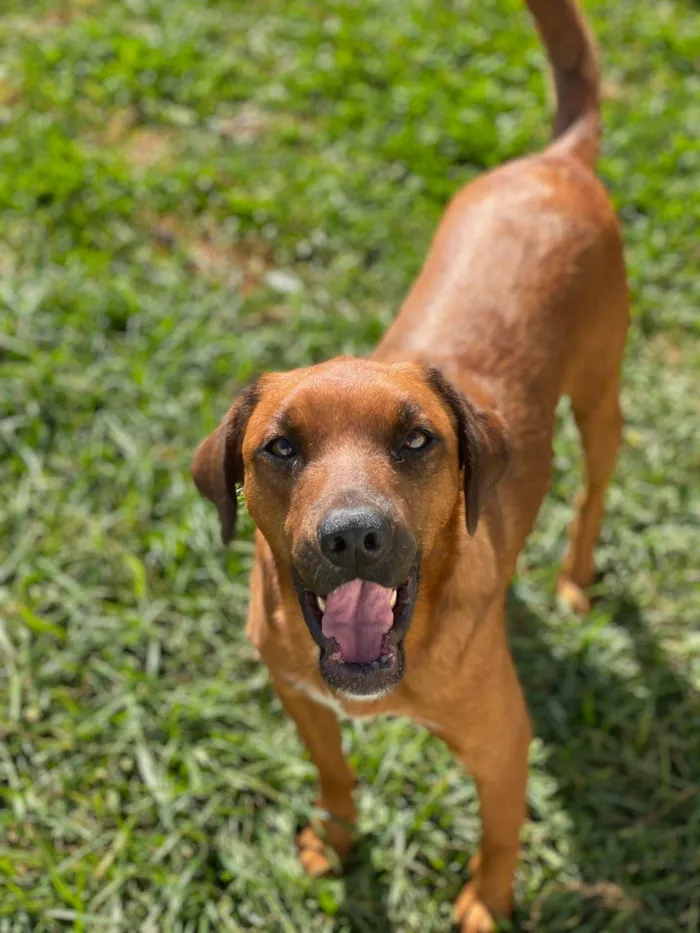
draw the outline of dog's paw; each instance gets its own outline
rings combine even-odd
[[[330,874],[340,874],[342,870],[342,865],[338,854],[332,846],[323,841],[323,840],[310,825],[298,833],[296,840],[300,862],[305,873],[311,877],[319,877]]]
[[[480,886],[481,852],[477,851],[469,862],[470,881],[465,885],[457,899],[454,908],[454,917],[461,933],[496,933],[498,927],[493,915],[481,898],[479,890]],[[510,915],[510,894],[501,899],[499,914]]]
[[[454,911],[456,920],[460,927],[460,933],[496,933],[497,928],[494,920],[489,910],[478,897],[477,886],[474,881],[470,881],[463,889],[456,902]]]
[[[577,584],[567,577],[562,576],[559,579],[557,587],[557,596],[560,603],[568,610],[581,615],[588,613],[591,604],[582,587]]]
[[[305,873],[311,877],[318,877],[328,874],[333,873],[334,869],[326,845],[310,826],[302,830],[298,835],[296,839],[300,862]]]

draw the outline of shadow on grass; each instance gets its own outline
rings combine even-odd
[[[547,635],[547,630],[536,614],[511,590],[508,607],[512,647],[537,736],[546,744],[545,769],[557,790],[547,806],[560,810],[573,848],[566,858],[578,865],[581,878],[568,884],[551,881],[530,906],[529,916],[517,917],[522,930],[555,929],[591,933],[606,931],[637,933],[695,931],[700,928],[697,877],[700,861],[700,712],[697,693],[670,661],[647,626],[637,604],[623,595],[613,606],[610,634],[630,639],[635,659],[628,674],[601,657],[598,636],[578,641],[572,652]],[[531,811],[535,823],[543,817]],[[556,849],[558,838],[549,841]]]
[[[345,898],[337,916],[333,928],[333,933],[391,933],[392,929],[387,913],[387,902],[388,888],[381,875],[372,865],[371,854],[377,844],[371,837],[363,836],[358,839],[343,876],[345,891]]]
[[[525,933],[548,930],[582,933],[698,933],[700,914],[697,879],[700,868],[700,704],[698,694],[665,653],[647,625],[637,604],[624,594],[613,602],[605,630],[626,645],[619,653],[602,644],[605,635],[582,619],[591,637],[567,639],[566,633],[555,633],[512,589],[507,602],[512,648],[537,736],[544,744],[544,761],[537,764],[541,778],[551,777],[552,796],[530,808],[532,824],[544,823],[545,847],[578,868],[578,877],[563,882],[556,868],[529,906],[516,911],[514,928]],[[388,885],[372,864],[371,851],[379,843],[367,836],[360,838],[344,876],[345,898],[332,926],[333,933],[397,933],[387,914]],[[533,841],[525,861],[544,863],[545,859]]]

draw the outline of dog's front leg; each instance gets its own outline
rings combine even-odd
[[[333,870],[333,857],[326,847],[326,843],[331,845],[342,865],[352,847],[356,810],[353,800],[355,778],[343,754],[339,722],[333,711],[315,702],[296,689],[273,677],[275,687],[288,714],[292,717],[318,771],[320,790],[316,803],[324,815],[319,820],[319,833],[311,825],[301,831],[297,838],[300,860],[306,873],[315,877]]]
[[[463,933],[492,933],[496,928],[494,918],[510,916],[512,908],[512,892],[514,873],[520,851],[520,833],[526,810],[526,790],[529,744],[531,736],[530,724],[521,690],[508,649],[504,644],[497,658],[491,658],[488,675],[481,680],[474,697],[467,703],[462,715],[456,714],[452,722],[444,728],[441,734],[475,779],[479,796],[482,822],[482,837],[480,850],[470,862],[472,878],[462,891],[454,908]]]

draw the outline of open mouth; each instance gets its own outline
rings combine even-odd
[[[321,649],[320,670],[329,686],[349,696],[371,698],[388,692],[402,677],[404,670],[403,640],[410,626],[418,585],[418,574],[414,568],[402,584],[393,588],[356,578],[324,595],[317,594],[299,584],[297,588],[305,620],[314,639]]]

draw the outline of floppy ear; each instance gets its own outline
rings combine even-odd
[[[236,485],[243,483],[244,475],[242,452],[243,439],[248,422],[258,398],[258,384],[254,383],[241,394],[217,429],[198,445],[191,469],[191,474],[200,493],[216,505],[219,512],[222,542],[228,545],[235,533],[237,506]]]
[[[495,410],[483,408],[470,401],[438,369],[430,367],[427,371],[428,381],[441,397],[456,420],[458,437],[459,465],[464,471],[464,492],[467,528],[470,535],[475,535],[480,514],[485,501],[505,473],[509,464],[511,451],[507,427],[503,418]]]

